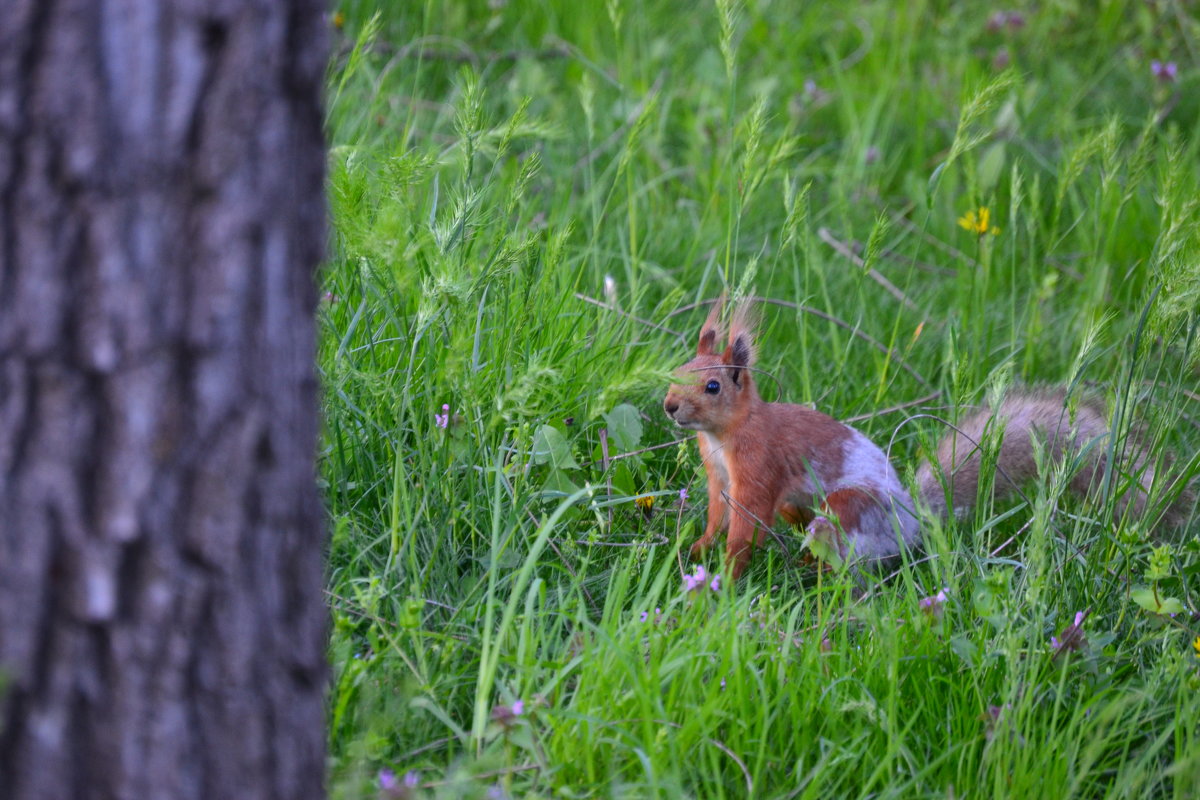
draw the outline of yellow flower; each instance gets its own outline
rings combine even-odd
[[[986,207],[981,207],[977,210],[970,210],[958,219],[958,225],[981,236],[987,234],[996,235],[1000,234],[1000,228],[990,225],[990,210]]]
[[[635,504],[640,508],[646,511],[650,511],[653,507],[655,499],[652,495],[644,495],[635,498]]]
[[[1200,636],[1197,636],[1192,645],[1195,651],[1196,658],[1200,658]]]

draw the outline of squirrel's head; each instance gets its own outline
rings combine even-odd
[[[758,398],[750,372],[755,356],[752,321],[749,304],[744,302],[736,309],[731,325],[727,346],[720,353],[716,348],[721,337],[720,317],[724,301],[723,296],[714,306],[700,331],[696,356],[677,370],[677,382],[670,386],[664,402],[664,410],[680,427],[719,434],[736,422]]]

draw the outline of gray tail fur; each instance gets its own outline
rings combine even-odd
[[[935,466],[925,462],[917,475],[921,497],[932,510],[944,518],[952,508],[956,516],[968,512],[976,502],[980,477],[981,451],[989,427],[1004,426],[996,466],[993,495],[1000,497],[1014,493],[1039,474],[1035,456],[1038,441],[1044,441],[1050,464],[1081,455],[1080,463],[1069,484],[1070,491],[1081,496],[1098,488],[1103,480],[1109,446],[1107,417],[1101,407],[1084,401],[1071,414],[1062,391],[1011,393],[994,411],[985,409],[968,416],[938,444]],[[1124,469],[1138,482],[1118,499],[1117,512],[1122,515],[1130,505],[1140,515],[1145,509],[1148,492],[1155,478],[1155,465],[1135,440]],[[1186,487],[1164,515],[1162,524],[1176,528],[1184,522],[1194,497]]]

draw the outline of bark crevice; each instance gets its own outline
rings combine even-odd
[[[0,798],[320,797],[323,789],[323,655],[326,639],[321,583],[322,529],[315,478],[314,275],[324,245],[323,146],[320,116],[321,69],[287,75],[287,65],[324,63],[323,30],[311,24],[292,37],[294,20],[322,18],[316,2],[250,3],[213,13],[184,0],[18,0],[0,24],[0,177],[0,675]]]

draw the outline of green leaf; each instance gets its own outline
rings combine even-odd
[[[1172,597],[1162,598],[1161,609],[1159,613],[1166,615],[1175,615],[1184,612],[1184,607],[1179,599]]]
[[[630,404],[622,404],[617,406],[605,415],[610,439],[621,452],[629,452],[637,448],[641,440],[643,428],[638,410]]]
[[[949,642],[950,649],[966,663],[969,667],[973,667],[979,662],[979,649],[971,640],[964,636],[959,635],[951,638]]]
[[[544,499],[557,499],[559,494],[564,495],[569,495],[579,491],[579,487],[573,483],[565,473],[559,469],[552,467],[543,486],[543,493],[550,493]]]
[[[628,460],[623,460],[616,465],[612,475],[612,485],[614,489],[623,494],[630,496],[637,494],[636,486],[632,472],[626,462]]]
[[[533,440],[531,457],[534,464],[540,465],[549,463],[554,469],[577,469],[579,466],[572,455],[569,443],[560,431],[550,425],[543,425],[538,428]]]
[[[1131,596],[1135,603],[1144,609],[1153,613],[1157,613],[1160,605],[1154,594],[1152,589],[1143,587],[1132,591]]]
[[[843,567],[843,559],[838,548],[836,532],[829,528],[822,527],[810,531],[805,538],[803,546],[810,550],[819,561],[829,564],[836,568]]]
[[[1152,613],[1162,615],[1181,614],[1184,610],[1183,604],[1175,597],[1157,597],[1153,589],[1145,587],[1131,591],[1131,597],[1138,606]]]

